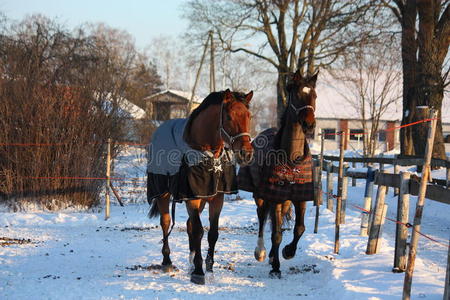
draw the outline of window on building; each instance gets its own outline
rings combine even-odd
[[[382,130],[380,131],[378,131],[378,141],[381,142],[385,142],[386,140],[386,131]]]
[[[324,137],[325,140],[335,140],[336,134],[336,129],[334,128],[327,128],[323,129],[323,132],[325,136]]]
[[[361,129],[350,129],[350,140],[359,140],[362,138],[362,134],[365,132]]]

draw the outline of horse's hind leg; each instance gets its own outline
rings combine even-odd
[[[163,242],[162,253],[163,257],[162,268],[164,272],[169,272],[173,270],[172,263],[170,257],[170,250],[168,241],[169,235],[169,231],[171,223],[171,219],[169,211],[169,204],[170,194],[164,194],[164,195],[156,199],[158,207],[160,214],[160,223],[163,233]]]
[[[282,251],[282,254],[285,259],[290,259],[294,257],[296,252],[298,242],[305,230],[304,219],[306,208],[306,203],[307,202],[304,201],[300,202],[296,202],[294,203],[295,209],[295,227],[293,233],[293,238],[292,242],[284,247]]]
[[[213,272],[214,256],[215,246],[218,239],[219,234],[218,230],[219,226],[219,217],[223,206],[224,198],[224,194],[220,194],[215,197],[209,202],[209,216],[210,228],[208,234],[208,245],[209,243],[208,253],[205,262],[207,272]]]
[[[263,199],[259,198],[255,198],[255,202],[257,206],[257,213],[259,224],[257,245],[254,252],[255,259],[260,262],[264,261],[266,257],[266,249],[264,245],[264,231],[265,223],[269,211],[267,203]]]
[[[280,268],[279,253],[279,247],[281,243],[282,239],[282,232],[281,227],[283,218],[282,211],[282,204],[271,204],[270,213],[271,213],[272,229],[272,234],[271,238],[272,244],[271,254],[273,255],[271,264],[273,269],[269,272],[271,276],[280,278],[281,276]]]
[[[198,199],[186,201],[186,205],[190,220],[192,228],[192,248],[195,253],[193,261],[194,263],[194,269],[191,275],[191,282],[198,284],[205,284],[205,275],[202,267],[203,261],[201,251],[201,242],[204,232],[201,220],[200,215],[202,200]]]

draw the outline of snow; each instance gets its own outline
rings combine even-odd
[[[170,90],[165,90],[152,95],[144,99],[150,100],[148,99],[150,99],[157,96],[170,93],[186,99],[190,100],[192,96],[192,93],[190,92],[183,91],[179,90],[169,89]],[[194,95],[193,102],[196,103],[200,104],[203,100],[204,99],[197,95]]]
[[[395,240],[395,225],[387,220],[383,232],[381,253],[366,256],[367,237],[359,237],[360,213],[353,205],[362,206],[365,181],[358,179],[356,188],[349,185],[346,218],[346,223],[341,226],[341,242],[339,255],[333,254],[335,215],[322,206],[318,234],[313,233],[315,209],[309,202],[306,214],[306,232],[300,240],[296,256],[290,260],[281,259],[282,279],[269,278],[270,267],[267,262],[258,263],[252,254],[257,242],[257,226],[256,209],[250,194],[245,192],[227,198],[220,220],[219,238],[216,248],[214,273],[208,274],[204,287],[189,282],[188,242],[185,226],[187,215],[184,205],[177,205],[175,227],[170,237],[171,258],[178,271],[163,273],[157,269],[162,260],[160,241],[162,237],[158,219],[147,219],[148,206],[145,202],[145,159],[141,149],[127,148],[118,159],[114,176],[121,175],[136,178],[133,182],[116,183],[126,205],[122,207],[113,203],[110,220],[105,221],[102,208],[84,212],[24,212],[20,213],[0,212],[0,299],[223,299],[292,299],[296,298],[315,299],[401,299],[404,274],[391,273]],[[420,237],[412,290],[412,299],[442,299],[448,248]],[[446,245],[450,230],[449,207],[441,203],[426,200],[421,231]],[[395,218],[397,201],[391,188],[385,202],[389,205],[388,217]],[[282,247],[292,239],[292,231],[284,231]],[[266,248],[270,249],[270,231],[267,225],[264,237]],[[411,197],[410,223],[414,215],[416,197]],[[202,218],[204,226],[208,226],[208,213],[206,208]],[[202,245],[204,258],[207,250],[206,231]],[[5,244],[5,238],[17,239],[17,243]]]

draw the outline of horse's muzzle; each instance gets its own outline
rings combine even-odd
[[[316,122],[315,121],[310,123],[310,122],[303,121],[301,125],[303,129],[303,131],[307,134],[312,134],[314,131],[316,124]]]
[[[253,158],[253,151],[241,150],[240,151],[236,151],[235,154],[237,159],[237,163],[242,166],[248,165],[252,160]]]

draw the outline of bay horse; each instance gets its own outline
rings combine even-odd
[[[253,149],[251,145],[249,104],[253,95],[253,91],[246,94],[227,90],[220,92],[214,92],[207,96],[204,100],[191,114],[188,119],[175,119],[164,122],[153,134],[148,154],[149,161],[147,170],[148,174],[147,197],[151,208],[149,214],[150,218],[160,215],[160,222],[163,234],[162,260],[162,269],[169,272],[173,269],[170,254],[169,240],[171,219],[169,212],[169,203],[171,198],[173,202],[172,209],[172,220],[174,217],[175,201],[185,201],[188,214],[188,219],[186,224],[190,251],[189,260],[193,269],[190,280],[195,284],[205,284],[205,275],[202,265],[201,242],[204,232],[200,216],[207,202],[209,206],[209,216],[210,228],[208,234],[209,247],[206,259],[206,271],[212,272],[213,268],[215,247],[218,236],[218,223],[224,200],[224,194],[237,193],[237,183],[235,163],[246,164],[252,159]]]
[[[239,188],[253,193],[254,200],[257,206],[257,212],[259,227],[257,246],[255,250],[255,258],[259,261],[265,261],[266,251],[264,245],[264,228],[267,217],[270,213],[272,228],[272,234],[271,239],[272,245],[269,255],[269,263],[273,266],[270,275],[276,277],[281,278],[279,254],[279,247],[282,240],[282,222],[290,208],[292,203],[295,208],[295,223],[292,242],[283,248],[282,254],[285,259],[292,259],[295,255],[298,242],[305,230],[304,219],[306,207],[306,201],[314,200],[314,189],[312,177],[312,160],[308,144],[306,140],[306,135],[313,132],[315,125],[315,104],[317,96],[315,90],[318,73],[308,77],[303,77],[299,71],[291,75],[287,87],[288,103],[281,120],[281,129],[270,128],[260,133],[255,139],[252,144],[254,148],[254,158],[251,164],[240,168],[238,176]]]

